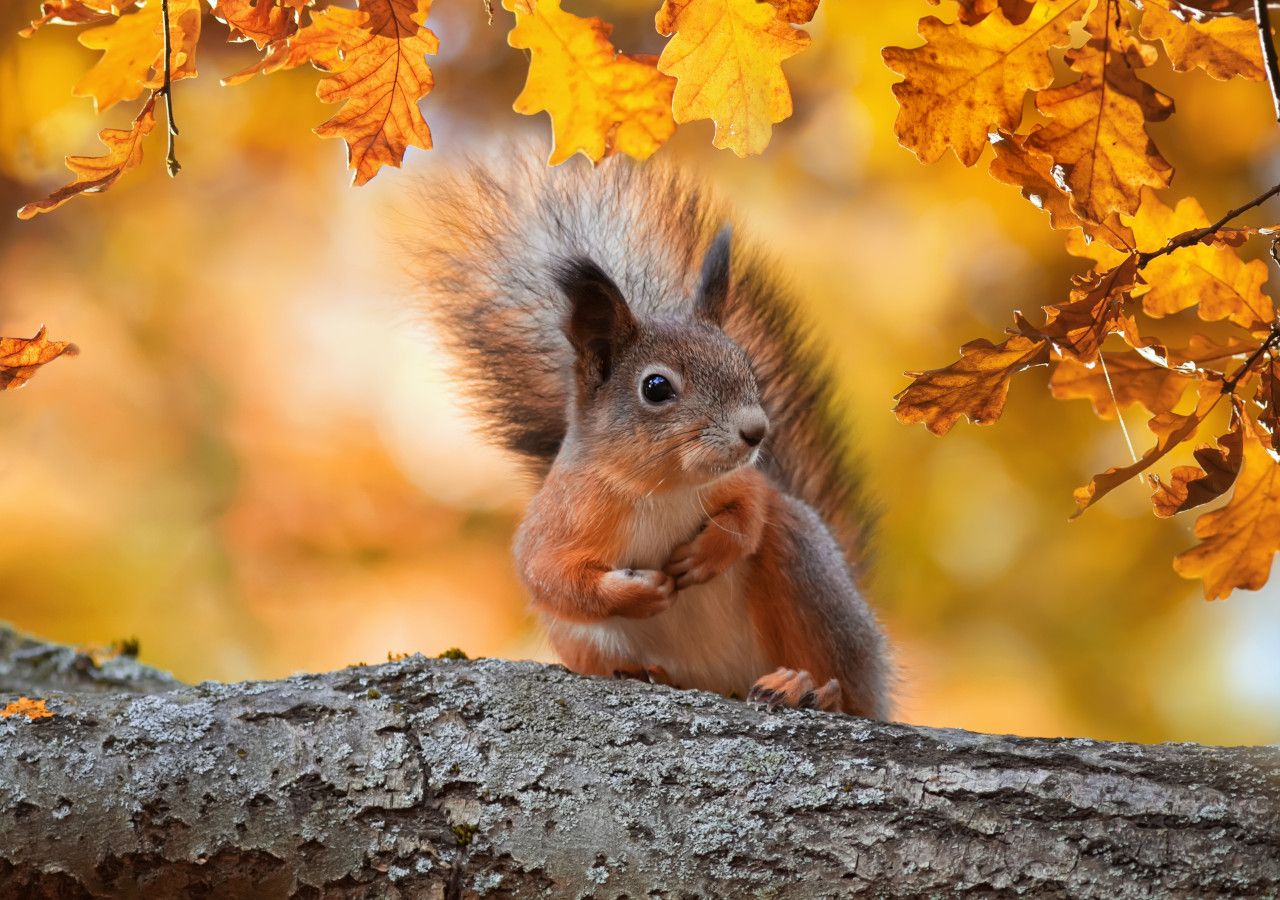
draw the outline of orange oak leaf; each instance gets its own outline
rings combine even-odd
[[[933,434],[944,435],[963,415],[977,425],[990,424],[999,418],[1005,406],[1012,377],[1027,368],[1044,365],[1049,362],[1048,342],[1014,334],[999,345],[980,338],[961,347],[961,358],[950,366],[925,372],[907,372],[914,381],[896,396],[895,413],[902,423],[923,423]]]
[[[431,149],[431,133],[417,103],[434,87],[434,78],[424,56],[438,52],[438,39],[425,25],[432,0],[361,0],[359,8],[366,16],[358,41],[346,46],[342,65],[317,85],[317,96],[326,103],[345,102],[339,112],[314,130],[319,136],[345,139],[356,186],[368,182],[384,164],[398,168],[409,146]]]
[[[608,39],[613,26],[597,18],[582,18],[560,10],[559,0],[527,0],[527,4],[504,0],[504,7],[515,12],[516,24],[508,36],[509,46],[530,51],[530,64],[527,82],[514,104],[515,111],[529,116],[545,111],[551,116],[554,139],[549,164],[559,164],[579,151],[595,162],[618,151],[642,160],[653,154],[676,130],[671,103],[676,80],[657,71],[655,57],[620,54]]]
[[[1045,324],[1037,328],[1018,316],[1019,330],[1025,335],[1047,338],[1064,357],[1072,357],[1086,365],[1095,359],[1106,336],[1120,329],[1121,305],[1134,289],[1138,279],[1137,258],[1136,254],[1124,258],[1115,268],[1076,279],[1068,302],[1043,307],[1046,314]]]
[[[0,338],[0,391],[23,386],[39,368],[61,355],[74,356],[79,352],[77,346],[71,342],[47,340],[46,328],[42,326],[34,337],[29,339],[17,338]]]
[[[213,10],[214,16],[229,27],[232,41],[252,40],[260,49],[269,44],[284,40],[297,29],[298,13],[296,9],[280,6],[273,0],[217,0]]]
[[[1280,434],[1280,361],[1269,357],[1263,370],[1254,399],[1259,409],[1258,424],[1266,433],[1273,448],[1277,447],[1277,434]]]
[[[1037,108],[1051,121],[1031,131],[1025,144],[1049,156],[1062,172],[1062,181],[1071,194],[1071,207],[1081,218],[1100,223],[1112,212],[1132,213],[1139,207],[1141,186],[1167,187],[1174,171],[1157,150],[1146,129],[1146,123],[1166,119],[1174,109],[1172,100],[1138,78],[1135,69],[1151,65],[1158,58],[1154,48],[1136,40],[1126,29],[1123,18],[1114,15],[1114,0],[1101,0],[1088,19],[1089,42],[1068,52],[1065,59],[1080,77],[1072,84],[1038,93]]]
[[[0,718],[5,718],[20,715],[32,720],[54,717],[55,714],[47,709],[45,699],[33,699],[23,696],[1,708],[0,709]]]
[[[1134,237],[1130,229],[1123,225],[1117,215],[1113,214],[1100,224],[1087,221],[1078,217],[1071,208],[1069,195],[1056,183],[1053,173],[1053,160],[1046,155],[1025,146],[1025,136],[997,132],[989,136],[995,155],[989,170],[992,177],[999,181],[1019,187],[1024,198],[1049,215],[1051,227],[1058,229],[1080,228],[1092,240],[1102,240],[1118,250],[1130,250],[1134,248]]]
[[[1058,399],[1089,399],[1099,418],[1112,419],[1117,416],[1117,403],[1121,408],[1138,403],[1154,414],[1173,408],[1194,380],[1191,376],[1158,364],[1134,352],[1107,352],[1100,354],[1099,360],[1087,365],[1069,357],[1063,357],[1054,368],[1050,381],[1051,394]]]
[[[771,4],[754,0],[665,0],[656,17],[657,31],[670,38],[657,63],[659,71],[676,79],[672,110],[677,123],[709,118],[716,124],[713,145],[742,157],[762,153],[770,140],[772,125],[792,115],[791,92],[780,64],[809,46],[809,35],[785,21]]]
[[[1155,513],[1158,517],[1165,518],[1214,500],[1228,491],[1236,479],[1242,462],[1243,446],[1243,432],[1240,425],[1241,416],[1237,414],[1233,418],[1230,430],[1218,438],[1216,446],[1202,445],[1193,452],[1198,465],[1174,467],[1170,475],[1170,480],[1167,484],[1156,476],[1151,477],[1155,489],[1152,498]]]
[[[1134,296],[1142,296],[1144,312],[1153,317],[1168,316],[1198,304],[1197,314],[1205,321],[1228,320],[1247,329],[1265,327],[1275,316],[1273,301],[1262,290],[1268,275],[1266,264],[1259,260],[1243,261],[1228,242],[1216,243],[1196,243],[1150,261],[1143,270],[1145,284],[1134,289]],[[1153,191],[1144,191],[1137,215],[1128,221],[1140,247],[1162,247],[1170,236],[1197,229],[1210,223],[1198,201],[1192,197],[1183,198],[1173,210],[1164,204]],[[1099,241],[1088,245],[1071,234],[1066,242],[1070,253],[1097,261],[1098,266],[1111,265],[1120,255]]]
[[[1148,423],[1148,428],[1157,436],[1156,444],[1146,451],[1142,457],[1129,465],[1112,467],[1092,478],[1089,484],[1076,489],[1073,494],[1078,508],[1071,518],[1076,518],[1088,508],[1117,487],[1145,471],[1161,459],[1177,446],[1193,437],[1200,425],[1223,397],[1220,382],[1207,379],[1199,382],[1196,408],[1185,415],[1169,411],[1158,413]]]
[[[105,156],[66,156],[65,164],[76,177],[72,182],[55,191],[44,199],[25,204],[17,213],[19,219],[30,219],[38,214],[52,211],[73,198],[82,194],[101,192],[111,187],[123,173],[137,166],[142,160],[142,140],[153,130],[155,123],[154,108],[157,96],[153,93],[148,99],[129,129],[103,129],[98,136],[108,151]]]
[[[1255,22],[1232,16],[1204,19],[1187,13],[1176,0],[1143,0],[1143,14],[1140,26],[1142,36],[1150,40],[1158,39],[1163,43],[1175,71],[1184,72],[1198,67],[1217,80],[1228,80],[1236,76],[1251,80],[1264,80],[1265,70]]]
[[[332,71],[342,66],[344,49],[365,40],[365,36],[361,28],[366,16],[360,10],[333,6],[310,12],[310,22],[284,39],[267,45],[266,54],[246,68],[221,79],[222,84],[228,86],[243,83],[256,75],[291,69],[309,63],[325,71]]]
[[[1243,436],[1242,460],[1231,499],[1223,508],[1203,514],[1196,522],[1195,534],[1200,543],[1175,557],[1174,568],[1182,577],[1202,579],[1205,599],[1224,599],[1236,588],[1255,590],[1266,584],[1274,554],[1280,549],[1280,464],[1255,425],[1245,415],[1240,423]]]
[[[134,0],[121,0],[117,3],[113,3],[108,0],[46,0],[41,4],[39,17],[31,21],[29,26],[20,30],[18,34],[23,37],[31,37],[41,28],[48,24],[71,25],[84,25],[105,23],[136,6]]]
[[[103,55],[73,88],[73,95],[92,97],[98,112],[107,110],[117,102],[135,99],[146,89],[157,89],[163,84],[163,28],[160,2],[150,2],[108,24],[86,30],[79,35],[79,42],[89,48],[103,51]],[[202,0],[170,0],[171,56],[172,80],[194,77],[196,73],[196,50],[200,33]]]
[[[820,0],[767,0],[776,9],[780,18],[785,21],[798,25],[802,25],[811,21],[816,13]]]
[[[881,52],[888,67],[906,78],[892,87],[900,108],[895,124],[897,139],[923,162],[936,162],[949,147],[966,166],[975,164],[993,131],[1013,132],[1021,121],[1025,94],[1046,88],[1055,78],[1048,50],[1068,45],[1070,27],[1085,15],[1093,0],[1041,0],[1021,24],[1013,25],[1002,11],[993,11],[976,25],[946,24],[931,15],[920,20],[919,33],[927,43],[917,48],[888,47]]]
[[[998,8],[1012,24],[1021,24],[1030,15],[1035,0],[957,0],[959,7],[957,20],[966,25],[976,25]],[[929,4],[937,7],[942,0],[928,0]]]

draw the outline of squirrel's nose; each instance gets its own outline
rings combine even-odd
[[[739,423],[739,437],[750,447],[756,447],[761,443],[767,434],[769,425],[768,420],[763,411],[757,407],[746,412]]]

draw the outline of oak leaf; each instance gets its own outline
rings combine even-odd
[[[98,112],[105,111],[118,102],[137,98],[145,89],[159,89],[163,82],[163,34],[161,4],[156,0],[105,25],[88,29],[79,35],[79,42],[89,48],[103,51],[103,55],[73,88],[73,95],[92,97]],[[200,34],[202,0],[170,0],[171,48],[171,77],[174,81],[196,75],[196,50]]]
[[[1142,36],[1150,40],[1158,39],[1163,43],[1175,71],[1184,72],[1198,67],[1217,80],[1228,80],[1237,76],[1251,80],[1264,80],[1265,71],[1256,24],[1234,16],[1211,18],[1203,21],[1181,9],[1177,0],[1143,0],[1143,14],[1140,26]]]
[[[1183,442],[1193,437],[1200,425],[1223,397],[1220,382],[1206,379],[1199,383],[1196,409],[1184,414],[1167,411],[1159,413],[1149,420],[1148,427],[1156,436],[1156,443],[1136,461],[1128,465],[1111,467],[1104,472],[1094,476],[1088,484],[1073,491],[1078,510],[1071,517],[1076,518],[1088,508],[1117,487],[1145,471]]]
[[[675,131],[671,102],[676,80],[657,71],[656,57],[619,54],[608,38],[613,27],[597,18],[582,18],[560,10],[559,0],[528,0],[528,12],[512,0],[504,0],[504,7],[515,12],[516,24],[507,38],[510,46],[531,51],[527,82],[514,104],[514,111],[531,116],[546,110],[552,119],[553,143],[549,164],[557,165],[579,151],[594,162],[619,151],[640,160],[651,156]]]
[[[231,32],[231,41],[251,40],[259,48],[284,40],[297,29],[298,15],[296,10],[280,6],[273,0],[217,0],[213,10],[214,16],[227,25]]]
[[[142,160],[142,140],[153,130],[155,123],[154,108],[157,97],[152,93],[129,129],[103,129],[98,136],[108,151],[105,156],[66,156],[65,164],[76,176],[72,182],[55,191],[44,199],[25,204],[16,212],[20,219],[31,219],[36,215],[54,210],[71,199],[82,194],[100,192],[112,186],[124,172],[137,166]]]
[[[776,9],[780,18],[785,21],[798,25],[808,24],[816,13],[820,0],[767,0]]]
[[[1080,228],[1091,240],[1102,240],[1118,250],[1131,250],[1135,247],[1132,231],[1121,223],[1118,215],[1113,214],[1100,224],[1087,221],[1077,216],[1070,206],[1070,196],[1056,183],[1053,172],[1054,161],[1048,156],[1025,146],[1025,136],[997,132],[989,136],[995,155],[989,170],[992,177],[999,181],[1019,187],[1023,196],[1039,209],[1048,213],[1051,226],[1056,229]]]
[[[117,3],[113,3],[108,0],[45,0],[40,7],[40,15],[17,33],[23,37],[31,37],[41,28],[48,24],[71,25],[84,25],[105,23],[117,17],[123,12],[130,10],[136,5],[134,0],[121,0]]]
[[[1280,469],[1276,457],[1255,425],[1244,415],[1240,425],[1243,435],[1242,460],[1231,499],[1223,508],[1203,514],[1196,522],[1195,533],[1200,543],[1175,557],[1174,568],[1182,577],[1202,579],[1206,599],[1224,599],[1236,588],[1255,590],[1264,585],[1269,575],[1273,556],[1280,548]]]
[[[334,74],[318,83],[317,96],[326,103],[345,102],[339,112],[314,130],[319,136],[343,138],[347,143],[349,163],[357,186],[368,182],[384,164],[398,168],[409,146],[431,149],[431,133],[417,103],[434,87],[434,78],[424,56],[438,52],[438,39],[425,25],[432,0],[361,0],[359,8],[366,16],[357,39],[345,47],[345,56]]]
[[[1041,0],[1022,24],[1013,25],[1000,10],[992,12],[975,25],[946,24],[931,15],[920,20],[919,33],[927,43],[917,48],[888,47],[881,52],[888,67],[906,78],[892,87],[901,108],[894,124],[898,141],[925,162],[937,161],[949,147],[966,166],[975,164],[993,131],[1014,132],[1021,120],[1026,92],[1042,90],[1052,83],[1055,73],[1047,51],[1068,45],[1070,27],[1084,16],[1093,0]]]
[[[792,115],[792,98],[780,64],[809,46],[809,34],[787,23],[770,4],[754,0],[665,0],[656,17],[657,31],[670,38],[657,63],[658,71],[677,79],[672,102],[675,121],[681,123],[710,118],[715,124],[713,145],[742,157],[762,153],[769,141],[773,125]]]
[[[1002,11],[1011,24],[1022,24],[1030,14],[1034,5],[1034,0],[958,0],[959,7],[958,20],[965,25],[976,25],[998,8]],[[927,0],[932,5],[937,7],[942,0]]]
[[[47,709],[45,699],[33,699],[23,696],[1,708],[0,709],[0,719],[18,715],[22,715],[32,720],[46,718],[52,718],[55,714]]]
[[[1169,316],[1198,304],[1198,315],[1205,321],[1229,320],[1247,329],[1263,327],[1274,318],[1274,303],[1262,290],[1268,274],[1266,265],[1261,260],[1243,261],[1227,241],[1216,243],[1195,243],[1151,260],[1143,269],[1145,284],[1134,289],[1134,296],[1142,296],[1144,312],[1153,317]],[[1164,245],[1169,236],[1197,230],[1210,223],[1195,197],[1183,198],[1172,210],[1151,191],[1144,191],[1137,215],[1128,220],[1139,246],[1155,247]],[[1088,245],[1071,234],[1067,241],[1069,253],[1095,260],[1099,266],[1112,266],[1121,255],[1099,241]]]
[[[961,358],[950,366],[925,372],[907,372],[914,381],[896,396],[895,413],[902,423],[923,423],[934,435],[946,434],[963,415],[977,425],[991,424],[1000,416],[1006,403],[1012,376],[1029,368],[1049,363],[1049,347],[1047,341],[1014,334],[999,345],[980,338],[961,347]]]
[[[1017,319],[1021,333],[1048,339],[1061,354],[1087,364],[1095,359],[1107,335],[1119,330],[1122,303],[1130,296],[1138,282],[1137,255],[1131,254],[1110,270],[1076,278],[1068,302],[1043,307],[1047,317],[1043,326],[1033,327],[1019,315]]]
[[[324,71],[332,71],[342,66],[345,49],[360,42],[364,37],[361,27],[366,17],[360,10],[333,6],[310,12],[310,22],[282,40],[267,45],[266,54],[246,68],[221,79],[222,84],[228,86],[242,83],[257,75],[292,69],[309,63]]]
[[[1280,432],[1280,360],[1269,358],[1263,370],[1254,398],[1259,408],[1258,423],[1268,436],[1270,445],[1276,449]]]
[[[1136,353],[1128,352],[1105,352],[1093,364],[1084,364],[1070,357],[1063,357],[1054,368],[1049,384],[1052,395],[1058,399],[1089,399],[1099,418],[1112,419],[1117,416],[1117,405],[1122,408],[1137,403],[1153,414],[1173,408],[1194,380],[1191,376],[1158,364]]]
[[[1111,14],[1113,0],[1102,0],[1088,19],[1089,42],[1068,52],[1065,59],[1080,77],[1071,84],[1038,93],[1036,106],[1050,121],[1030,132],[1026,145],[1047,155],[1061,168],[1063,182],[1071,194],[1071,207],[1081,218],[1100,223],[1112,212],[1131,213],[1139,207],[1141,186],[1167,187],[1174,171],[1155,146],[1146,129],[1147,123],[1163,120],[1173,112],[1173,101],[1137,77],[1135,69],[1151,65],[1158,58],[1155,49],[1136,40]]]
[[[79,352],[75,344],[63,341],[51,341],[47,339],[46,329],[43,325],[33,338],[0,338],[0,391],[23,386],[39,368],[61,355],[74,356]]]
[[[1216,446],[1204,445],[1193,451],[1198,465],[1176,467],[1172,470],[1169,483],[1165,483],[1157,476],[1151,477],[1155,489],[1152,498],[1156,516],[1165,518],[1214,500],[1227,492],[1235,481],[1241,465],[1243,449],[1243,433],[1240,423],[1242,416],[1234,415],[1230,431],[1218,438]]]

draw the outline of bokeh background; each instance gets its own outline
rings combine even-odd
[[[46,322],[53,338],[76,340],[83,353],[54,363],[26,388],[0,397],[0,618],[53,640],[104,643],[139,638],[142,658],[187,679],[251,679],[458,647],[471,654],[549,659],[509,560],[509,542],[529,490],[506,458],[485,448],[472,433],[447,368],[410,300],[398,238],[411,240],[414,215],[429,214],[431,179],[466,153],[490,147],[508,135],[545,136],[546,117],[524,118],[509,109],[524,80],[524,55],[505,46],[505,14],[489,27],[479,0],[440,0],[429,23],[441,39],[436,88],[423,105],[438,149],[410,152],[404,170],[384,170],[367,188],[350,188],[343,147],[309,130],[333,112],[313,97],[317,73],[305,69],[222,89],[217,77],[242,67],[251,48],[218,44],[225,32],[211,18],[200,50],[200,78],[179,83],[176,95],[183,173],[171,181],[163,172],[163,137],[157,128],[142,168],[110,190],[26,223],[0,214],[0,334],[27,337]],[[766,243],[788,268],[835,363],[883,515],[873,599],[899,649],[899,715],[906,721],[1032,735],[1082,735],[1117,740],[1280,741],[1280,585],[1209,605],[1170,569],[1170,556],[1190,543],[1190,519],[1159,521],[1150,516],[1145,490],[1126,487],[1070,524],[1071,488],[1127,454],[1118,425],[1094,418],[1086,402],[1053,401],[1041,371],[1021,376],[1005,416],[995,427],[958,426],[945,440],[895,423],[890,397],[906,383],[901,372],[943,365],[974,336],[997,336],[1010,310],[1058,300],[1077,263],[1064,254],[1062,235],[1012,189],[950,159],[926,168],[894,143],[892,82],[878,49],[887,44],[914,45],[924,0],[866,5],[828,0],[812,25],[813,47],[787,64],[797,115],[779,127],[764,157],[744,160],[711,149],[709,123],[686,124],[660,155],[699,172],[732,196],[755,238]],[[101,119],[69,93],[96,54],[78,45],[72,29],[46,28],[33,41],[14,36],[36,0],[0,3],[0,209],[14,209],[64,181],[63,153],[97,153],[96,130],[126,124],[133,109],[115,108]],[[1265,86],[1173,74],[1162,61],[1151,80],[1174,95],[1179,111],[1152,131],[1178,172],[1167,200],[1194,193],[1212,214],[1251,196],[1278,176],[1277,130]],[[632,52],[659,52],[651,2],[567,2],[616,23],[615,43]]]

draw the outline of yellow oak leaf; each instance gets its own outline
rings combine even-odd
[[[1235,588],[1255,590],[1266,584],[1274,554],[1280,549],[1280,465],[1260,430],[1245,415],[1240,423],[1243,436],[1243,455],[1231,500],[1223,508],[1203,514],[1196,522],[1195,534],[1200,543],[1175,557],[1174,568],[1182,577],[1202,579],[1205,599],[1225,599]]]
[[[98,136],[109,152],[103,157],[67,156],[64,164],[77,176],[73,181],[41,200],[29,203],[20,208],[17,214],[20,219],[30,219],[38,214],[52,211],[77,195],[104,191],[113,185],[124,172],[137,166],[142,160],[142,140],[153,130],[155,123],[154,108],[157,96],[152,93],[129,129],[103,129]]]
[[[79,42],[89,48],[103,51],[103,55],[73,88],[73,95],[93,97],[97,111],[105,111],[118,102],[135,99],[146,89],[156,89],[162,85],[163,53],[163,34],[161,4],[156,0],[105,25],[86,30],[79,35]],[[172,81],[196,75],[196,50],[200,34],[201,0],[170,0],[171,57]]]
[[[1200,19],[1188,14],[1176,0],[1143,0],[1143,14],[1140,26],[1141,35],[1150,40],[1158,39],[1163,43],[1175,71],[1184,72],[1199,67],[1215,79],[1228,80],[1237,76],[1251,80],[1264,80],[1265,70],[1256,25],[1252,20],[1231,16]]]
[[[1025,94],[1047,88],[1055,77],[1048,50],[1068,45],[1070,27],[1085,16],[1093,0],[1041,0],[1022,23],[1013,25],[1001,10],[993,10],[975,25],[946,24],[931,15],[920,20],[919,33],[927,43],[917,48],[888,47],[882,53],[885,63],[906,79],[892,87],[900,106],[894,130],[900,143],[911,150],[924,162],[936,162],[949,146],[967,167],[976,163],[992,131],[1013,132],[1021,121]]]
[[[900,421],[907,424],[922,423],[934,434],[945,435],[963,415],[977,425],[990,424],[1000,417],[1006,403],[1012,377],[1024,369],[1049,363],[1049,346],[1047,340],[1014,335],[998,345],[981,338],[961,347],[961,358],[950,366],[925,372],[907,372],[914,382],[896,396],[894,411]]]
[[[47,709],[45,699],[33,699],[23,696],[0,709],[0,718],[4,718],[21,715],[33,720],[54,717],[55,714]]]
[[[1268,275],[1267,265],[1259,260],[1243,261],[1229,242],[1195,243],[1150,261],[1143,269],[1145,284],[1136,286],[1132,294],[1142,297],[1144,312],[1154,317],[1169,316],[1198,304],[1197,314],[1205,321],[1228,320],[1247,329],[1265,327],[1275,317],[1274,303],[1262,290]],[[1209,220],[1195,197],[1182,198],[1174,209],[1165,205],[1153,191],[1144,191],[1137,214],[1123,220],[1130,224],[1139,247],[1150,250],[1163,246],[1170,237],[1209,225]],[[1100,242],[1086,244],[1074,234],[1067,239],[1068,250],[1076,255],[1095,260],[1100,267],[1110,265],[1120,254]]]
[[[656,17],[657,31],[671,37],[658,60],[658,70],[677,79],[673,99],[673,116],[678,124],[706,118],[715,122],[714,146],[742,157],[762,153],[769,141],[773,125],[792,115],[792,98],[780,63],[808,47],[810,35],[784,21],[772,5],[755,0],[665,0]]]
[[[432,145],[431,133],[417,103],[434,87],[434,78],[424,56],[438,52],[438,39],[425,25],[432,0],[361,0],[359,8],[365,15],[358,40],[344,45],[345,57],[333,75],[319,82],[316,95],[325,103],[345,102],[339,112],[314,130],[319,136],[343,138],[348,145],[348,159],[357,186],[368,182],[384,164],[398,168],[409,146],[429,149]]]
[[[366,17],[360,10],[332,6],[319,10],[312,10],[310,23],[299,28],[283,40],[273,42],[267,46],[267,53],[248,67],[221,79],[221,83],[228,86],[243,83],[256,75],[291,69],[309,63],[325,71],[333,71],[343,66],[343,53],[347,46],[354,45],[366,39],[361,27]]]
[[[554,141],[548,164],[559,164],[579,151],[595,163],[617,151],[641,160],[650,156],[671,136],[676,127],[671,108],[675,80],[657,71],[655,56],[634,57],[617,52],[608,38],[613,27],[597,18],[582,18],[560,10],[559,0],[528,0],[519,4],[511,0],[504,0],[504,7],[515,12],[516,24],[507,38],[511,47],[531,51],[528,79],[513,108],[521,114],[532,115],[545,111],[551,116]]]
[[[1018,24],[1026,20],[1032,11],[1034,0],[958,0],[959,10],[958,20],[965,25],[974,25],[980,22],[996,9],[1000,8],[1011,23]],[[937,7],[942,0],[928,0],[929,4]]]
[[[61,355],[74,356],[79,352],[75,344],[63,341],[51,341],[47,339],[46,329],[42,326],[34,337],[29,339],[17,338],[0,338],[0,391],[23,386],[39,368]]]
[[[1124,407],[1137,403],[1153,414],[1172,409],[1193,381],[1191,376],[1153,362],[1139,354],[1131,352],[1108,352],[1100,354],[1100,360],[1086,365],[1065,355],[1055,367],[1050,380],[1051,394],[1058,399],[1089,399],[1099,418],[1112,419],[1117,416],[1117,406]]]
[[[273,0],[217,0],[212,13],[231,29],[231,40],[236,41],[252,40],[258,48],[262,48],[268,44],[284,40],[297,29],[298,10],[280,6]]]
[[[1065,55],[1070,66],[1080,77],[1072,84],[1038,93],[1037,107],[1051,122],[1032,131],[1025,144],[1049,156],[1062,171],[1062,181],[1071,194],[1072,209],[1083,219],[1100,223],[1113,213],[1132,213],[1139,207],[1141,187],[1167,187],[1174,171],[1157,150],[1146,129],[1146,123],[1166,119],[1173,111],[1173,101],[1138,78],[1135,69],[1151,65],[1158,56],[1155,48],[1137,41],[1123,26],[1123,19],[1114,14],[1113,0],[1102,0],[1088,19],[1089,42]]]

